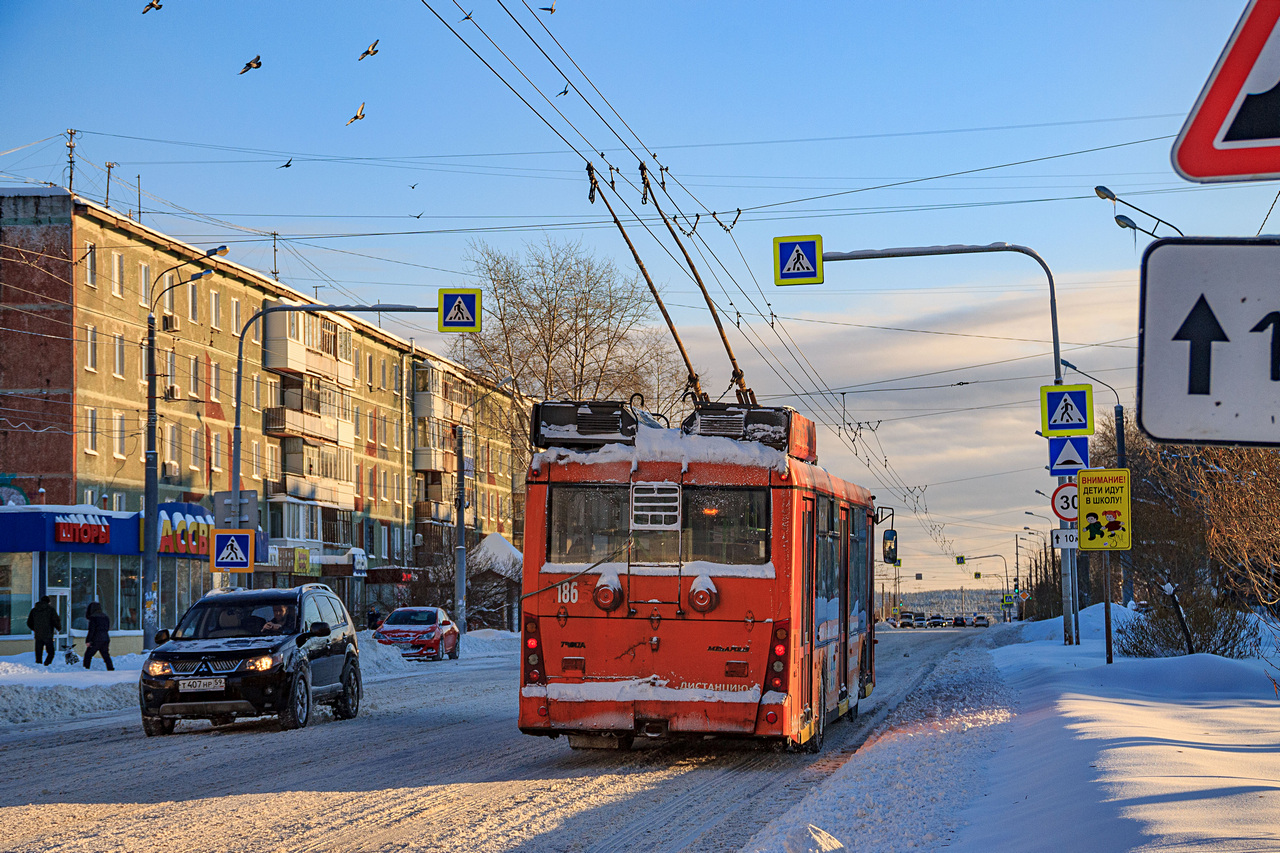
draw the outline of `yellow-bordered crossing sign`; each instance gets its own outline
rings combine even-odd
[[[481,332],[482,291],[478,289],[440,289],[438,293],[438,332]]]

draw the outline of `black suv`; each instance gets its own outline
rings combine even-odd
[[[171,734],[178,719],[208,719],[213,725],[224,725],[239,717],[278,714],[282,728],[291,729],[307,726],[315,703],[331,704],[339,720],[357,716],[362,690],[355,626],[341,601],[324,584],[314,583],[290,589],[215,591],[206,595],[188,609],[172,632],[163,629],[156,634],[157,646],[144,665],[138,688],[143,728],[148,736]]]

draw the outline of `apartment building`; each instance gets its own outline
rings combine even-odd
[[[6,504],[92,508],[118,515],[143,511],[147,395],[146,346],[147,314],[154,309],[158,330],[156,356],[161,529],[160,622],[168,627],[211,585],[208,557],[173,533],[201,507],[211,514],[213,493],[231,489],[236,383],[240,383],[242,434],[240,488],[258,493],[260,530],[255,571],[235,581],[244,586],[289,586],[312,579],[331,584],[355,614],[386,585],[400,586],[452,548],[453,494],[458,469],[453,428],[463,424],[474,477],[469,477],[468,538],[499,532],[519,545],[518,516],[526,452],[509,440],[510,409],[522,407],[506,390],[494,390],[465,368],[379,328],[368,316],[282,311],[248,322],[258,310],[280,304],[318,304],[303,292],[227,258],[214,256],[62,189],[0,191],[0,492]],[[42,581],[75,623],[89,600],[100,600],[126,638],[138,632],[138,555],[81,551],[49,553],[45,570],[31,553],[0,553],[0,654],[8,637],[16,638]],[[243,375],[237,376],[237,353],[243,348]]]

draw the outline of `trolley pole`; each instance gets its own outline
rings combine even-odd
[[[834,261],[975,254],[1006,252],[1022,254],[1035,260],[1045,273],[1049,290],[1049,302],[1055,377],[1054,385],[1063,385],[1060,339],[1059,334],[1055,285],[1051,269],[1039,254],[1029,247],[1007,243],[994,243],[985,245],[952,245],[892,248],[876,250],[860,250],[848,252],[823,252],[823,262]],[[1079,645],[1078,597],[1076,593],[1076,562],[1074,549],[1064,549],[1062,559],[1062,589],[1064,608],[1064,645]],[[1064,529],[1074,528],[1076,523],[1063,521],[1059,526]],[[1059,484],[1067,482],[1069,478],[1059,478]]]

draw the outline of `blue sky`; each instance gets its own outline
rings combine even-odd
[[[1169,165],[1170,138],[1177,133],[1244,6],[1242,0],[1115,2],[586,3],[562,0],[553,15],[506,5],[632,147],[640,145],[571,66],[539,24],[545,24],[631,128],[689,192],[668,185],[681,210],[745,211],[730,237],[704,217],[698,231],[728,268],[712,295],[744,324],[731,339],[762,397],[809,387],[972,385],[826,396],[819,419],[859,421],[851,447],[829,432],[820,436],[823,460],[835,472],[893,495],[894,487],[928,485],[926,503],[956,553],[1013,553],[1013,535],[1048,505],[1033,490],[1049,491],[1034,399],[1037,385],[1051,380],[1044,278],[1030,261],[1013,255],[833,264],[822,287],[774,289],[769,266],[772,236],[821,232],[828,250],[1004,241],[1032,246],[1059,278],[1064,340],[1085,345],[1067,357],[1113,383],[1132,404],[1137,267],[1145,240],[1115,227],[1112,208],[1091,193],[1099,182],[1193,234],[1255,234],[1277,192],[1270,183],[1200,187],[1178,179]],[[479,239],[511,250],[550,234],[630,264],[613,227],[579,227],[606,214],[587,202],[583,162],[420,2],[163,2],[163,9],[140,15],[144,3],[9,2],[0,7],[0,73],[8,82],[0,152],[77,128],[76,190],[101,199],[106,161],[119,162],[111,205],[136,208],[135,175],[141,174],[145,211],[186,209],[202,216],[144,213],[144,221],[199,244],[229,242],[236,260],[264,270],[271,266],[269,231],[297,237],[281,255],[282,278],[303,289],[334,279],[361,298],[432,303],[437,286],[464,283],[468,242]],[[576,92],[554,98],[566,82],[494,0],[466,3],[472,22],[452,3],[431,5],[577,148],[605,170],[599,151],[634,180],[636,160]],[[728,369],[686,274],[637,226],[639,249],[675,308],[709,387],[724,387]],[[904,568],[925,573],[925,585],[955,585],[966,575],[917,522],[901,523]],[[0,156],[0,180],[66,181],[64,138]],[[565,115],[560,118],[482,35],[477,23]],[[787,319],[781,331],[758,320],[767,305]],[[980,169],[970,174],[872,190],[885,184]],[[238,75],[245,62],[260,53],[263,68]],[[439,347],[436,337],[404,327],[402,332]],[[840,197],[778,204],[849,189]],[[772,398],[806,409],[814,399]],[[366,119],[345,126],[362,101]],[[379,54],[356,61],[375,38]]]

